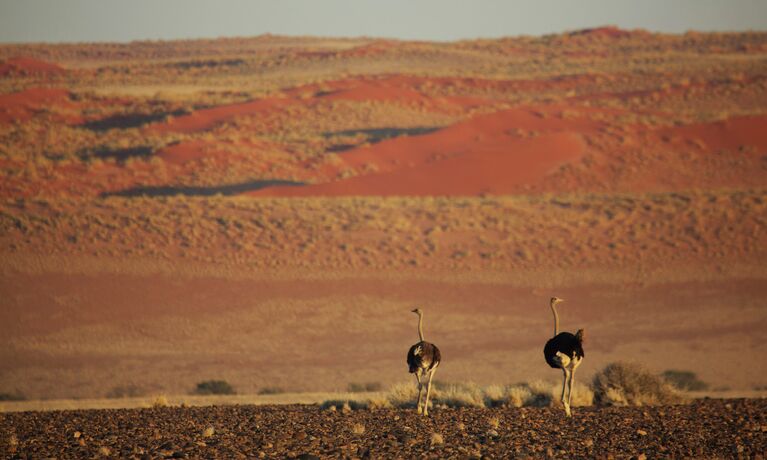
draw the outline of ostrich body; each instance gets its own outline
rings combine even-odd
[[[583,350],[584,330],[580,329],[574,334],[567,332],[559,332],[559,317],[556,309],[556,305],[564,300],[555,297],[551,297],[550,306],[554,316],[554,336],[545,344],[544,351],[544,356],[547,363],[553,368],[562,369],[564,374],[561,400],[565,408],[567,416],[571,416],[570,406],[572,394],[572,390],[575,371],[580,364],[585,355]]]
[[[441,354],[437,346],[424,340],[423,329],[423,312],[419,309],[415,309],[411,312],[418,314],[419,319],[418,326],[418,332],[420,341],[410,348],[407,355],[407,361],[409,368],[409,372],[415,374],[418,384],[418,394],[417,411],[425,416],[428,416],[428,405],[432,381],[433,376],[441,361]],[[422,403],[423,384],[422,377],[428,374],[428,383],[425,398],[425,402]]]

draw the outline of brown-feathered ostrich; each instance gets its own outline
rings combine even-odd
[[[417,308],[411,311],[419,316],[418,331],[420,341],[410,348],[407,355],[407,361],[410,373],[414,373],[418,382],[418,397],[417,410],[419,414],[428,415],[428,405],[432,381],[433,376],[441,361],[441,354],[437,346],[424,340],[423,327],[423,312]],[[422,406],[422,392],[423,386],[422,377],[428,373],[428,381],[425,401]]]
[[[544,348],[544,355],[547,363],[553,368],[558,368],[563,370],[564,376],[561,400],[564,406],[567,416],[571,416],[571,411],[570,407],[573,383],[575,371],[581,363],[584,356],[583,344],[584,334],[584,330],[580,329],[574,334],[567,332],[559,332],[559,317],[556,309],[556,305],[564,300],[553,296],[550,301],[550,306],[554,316],[554,337],[548,340]]]

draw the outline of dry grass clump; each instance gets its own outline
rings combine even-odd
[[[473,383],[440,383],[432,386],[431,402],[437,405],[442,405],[453,408],[468,407],[485,407],[485,393],[482,387]]]
[[[430,443],[432,447],[437,446],[443,445],[444,444],[444,440],[443,436],[439,433],[435,432],[431,434],[430,439]]]
[[[684,402],[685,398],[668,383],[658,376],[650,372],[639,364],[633,363],[617,362],[608,365],[594,376],[593,384],[595,404],[606,406],[632,406],[678,404]]]
[[[159,395],[157,396],[156,396],[152,403],[152,407],[155,408],[160,408],[167,407],[169,406],[169,402],[166,396],[164,395]]]
[[[467,407],[548,407],[558,403],[561,395],[561,382],[554,382],[538,380],[532,382],[509,385],[494,385],[482,386],[472,383],[450,383],[436,382],[432,388],[431,402],[436,406],[441,406],[454,408]],[[416,384],[402,383],[391,387],[387,396],[391,407],[400,408],[414,408],[417,400],[417,388]],[[572,406],[590,406],[594,400],[594,393],[589,386],[576,381],[573,388]]]
[[[409,382],[403,382],[391,386],[387,394],[387,398],[392,407],[399,408],[415,408],[416,406],[418,393],[417,388],[415,385]]]

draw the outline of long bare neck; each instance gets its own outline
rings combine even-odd
[[[420,341],[424,341],[423,326],[423,314],[419,312],[418,332]]]
[[[550,304],[552,312],[553,312],[554,320],[554,336],[556,336],[559,332],[559,319],[557,311],[555,306],[555,302],[551,302]]]

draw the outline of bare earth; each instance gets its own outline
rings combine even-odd
[[[542,347],[554,330],[546,299],[559,295],[564,330],[586,329],[586,358],[575,379],[582,383],[612,360],[638,361],[657,373],[670,369],[693,371],[714,390],[755,390],[767,386],[767,263],[767,32],[669,34],[601,27],[552,35],[436,43],[360,38],[262,37],[164,42],[0,45],[0,396],[34,399],[189,394],[201,380],[227,380],[241,395],[276,386],[286,391],[339,391],[354,383],[390,384],[408,380],[404,354],[417,338],[413,307],[424,309],[426,337],[440,346],[444,358],[436,379],[503,384],[561,377],[543,362]]]
[[[6,434],[0,441],[0,456],[20,458],[89,458],[108,455],[124,458],[385,458],[507,458],[511,457],[600,458],[609,457],[630,458],[759,458],[767,453],[767,399],[741,400],[699,400],[689,405],[636,408],[578,408],[573,418],[566,418],[560,409],[551,408],[443,409],[434,411],[431,417],[423,418],[411,410],[370,410],[347,412],[321,410],[316,406],[225,406],[174,408],[36,412],[0,414],[0,431]]]

